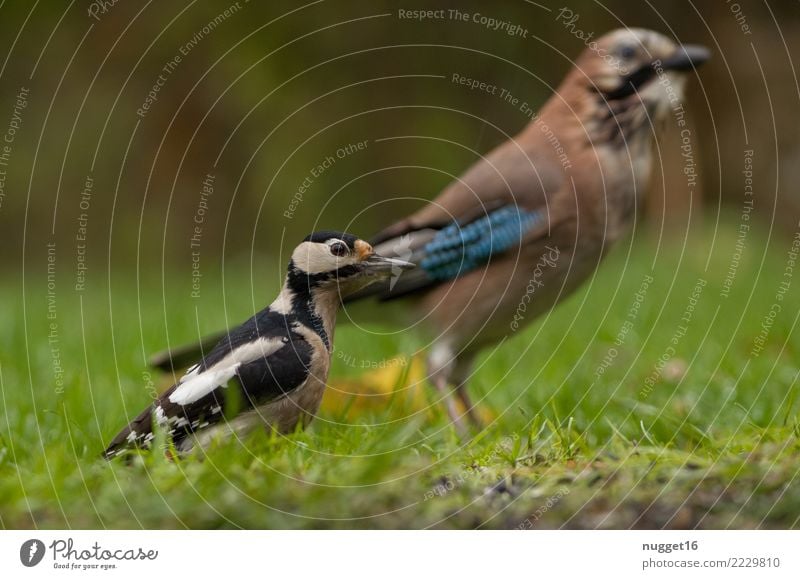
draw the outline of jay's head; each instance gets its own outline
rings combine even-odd
[[[335,290],[345,294],[362,288],[379,279],[399,274],[403,270],[413,268],[414,264],[396,259],[382,257],[376,254],[369,243],[351,234],[332,231],[319,231],[308,236],[293,251],[288,274],[290,284],[296,289],[304,288],[308,289]]]
[[[571,82],[576,83],[585,91],[596,94],[607,102],[614,110],[641,103],[654,113],[662,114],[669,109],[669,105],[682,98],[687,74],[708,60],[710,53],[706,48],[696,45],[680,45],[663,35],[647,29],[626,28],[613,31],[590,43],[576,61],[576,67],[571,76]]]

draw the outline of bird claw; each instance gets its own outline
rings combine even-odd
[[[463,438],[468,437],[471,433],[481,431],[483,426],[477,414],[476,409],[462,385],[453,390],[448,387],[446,379],[438,377],[432,381],[436,389],[441,395],[449,418],[458,435]]]

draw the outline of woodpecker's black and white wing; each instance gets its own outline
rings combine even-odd
[[[312,345],[292,329],[294,322],[285,316],[267,309],[261,312],[230,333],[212,349],[204,359],[189,370],[185,375],[119,433],[112,441],[103,456],[110,458],[131,447],[148,448],[153,438],[153,423],[157,424],[164,429],[176,445],[195,431],[231,418],[231,413],[244,411],[281,398],[304,384],[308,378],[312,355]]]

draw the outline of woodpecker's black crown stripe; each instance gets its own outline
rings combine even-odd
[[[358,239],[358,237],[348,233],[326,230],[315,232],[307,236],[303,241],[306,242],[323,243],[331,239],[339,239],[345,242],[351,250],[355,248],[355,243]]]

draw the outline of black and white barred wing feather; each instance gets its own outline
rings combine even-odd
[[[177,447],[194,432],[231,418],[228,406],[235,399],[239,411],[248,410],[281,398],[300,386],[308,379],[312,353],[311,345],[298,335],[284,331],[258,334],[258,320],[254,318],[221,341],[201,362],[190,369],[181,379],[138,416],[114,438],[103,455],[110,458],[131,447],[148,448],[154,437],[153,422],[164,428]],[[234,397],[229,390],[233,388],[239,389]]]

